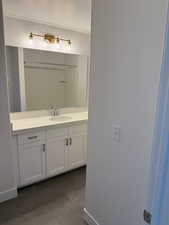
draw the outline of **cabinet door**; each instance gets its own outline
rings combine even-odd
[[[71,136],[71,140],[70,144],[71,142],[69,149],[69,169],[71,169],[79,167],[83,165],[85,165],[85,136],[84,134],[81,134],[77,135],[73,135]]]
[[[41,143],[33,143],[35,144],[20,145],[19,148],[19,155],[20,173],[21,184],[22,186],[28,184],[29,184],[42,180],[45,176],[45,145]]]
[[[66,149],[65,142],[65,137],[55,137],[55,138],[47,140],[47,149],[46,153],[47,157],[47,175],[48,177],[56,175],[64,171],[65,169],[65,147]]]
[[[80,124],[69,127],[69,136],[70,138],[68,156],[69,160],[69,169],[71,169],[79,167],[85,165],[86,161],[86,124],[82,123],[83,124]]]

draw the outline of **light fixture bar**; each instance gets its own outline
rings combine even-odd
[[[29,34],[29,38],[32,39],[35,37],[40,37],[44,39],[44,40],[49,42],[50,43],[55,43],[55,42],[59,44],[61,40],[62,41],[67,42],[69,46],[70,44],[71,46],[71,40],[69,39],[59,38],[61,37],[50,34],[47,33],[43,35],[30,32],[32,33]]]

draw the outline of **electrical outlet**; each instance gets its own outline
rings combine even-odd
[[[113,140],[116,142],[120,142],[120,126],[118,125],[113,125],[112,129],[113,127]]]

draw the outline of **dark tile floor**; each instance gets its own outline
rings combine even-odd
[[[25,188],[19,191],[19,195],[18,198],[0,204],[0,224],[7,225],[83,225],[87,224],[83,220],[84,195],[85,193],[85,168],[82,168],[48,180]]]

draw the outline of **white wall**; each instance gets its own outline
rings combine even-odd
[[[45,51],[29,49],[23,49],[24,53],[24,61],[29,62],[35,62],[48,63],[46,62],[53,63],[64,64],[64,54],[62,54],[54,52]]]
[[[7,45],[6,49],[6,53],[7,69],[7,74],[8,80],[7,78],[8,84],[8,90],[9,102],[10,108],[9,106],[10,112],[17,112],[21,111],[20,96],[19,76],[19,72],[18,55],[18,49],[15,47],[8,47]]]
[[[77,54],[88,55],[90,50],[90,39],[88,34],[85,34],[77,32],[62,29],[58,29],[54,27],[36,23],[26,21],[13,18],[5,17],[5,44],[10,46],[14,46],[26,48],[30,48],[47,50],[52,51],[57,51],[65,53],[72,53]],[[44,41],[36,41],[34,45],[30,45],[29,40],[29,36],[30,32],[41,34],[48,33],[54,34],[66,39],[70,39],[72,42],[71,50],[68,50],[65,46],[61,47],[59,50],[54,46],[56,45],[50,45],[44,46]]]
[[[144,225],[142,214],[145,207],[146,209],[148,179],[149,172],[155,111],[158,89],[162,56],[165,23],[166,23],[167,0],[156,1],[152,0],[109,0],[105,1],[101,0],[93,0],[92,33],[92,42],[91,65],[90,88],[89,124],[88,163],[87,180],[86,211],[97,221],[99,225]],[[112,128],[113,124],[121,126],[121,133],[120,142],[113,141],[112,136]]]
[[[8,199],[16,196],[16,187],[14,179],[13,165],[12,158],[12,154],[10,148],[10,126],[9,119],[8,106],[7,85],[7,78],[5,64],[5,50],[4,46],[3,27],[2,7],[2,3],[1,0],[0,1],[0,202],[4,201]]]
[[[38,0],[34,1],[34,0],[29,1],[25,0],[3,0],[4,15],[12,17],[26,20],[40,23],[55,26],[62,28],[74,30],[80,32],[90,33],[91,7],[91,0],[54,0],[55,1]]]

